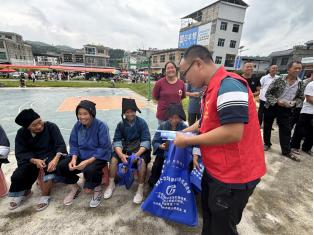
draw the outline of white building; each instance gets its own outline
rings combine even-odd
[[[21,35],[15,33],[9,32],[0,32],[0,63],[4,63],[22,65],[32,65],[34,64],[34,60],[31,46],[27,44],[25,44]]]
[[[245,15],[246,9],[248,6],[243,0],[218,0],[210,5],[188,15],[181,19],[181,27],[179,37],[179,48],[186,48],[192,45],[197,44],[206,46],[213,54],[213,59],[216,64],[220,65],[224,65],[226,69],[233,70],[236,56],[237,56],[241,38]]]

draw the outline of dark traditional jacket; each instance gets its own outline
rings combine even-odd
[[[50,159],[54,157],[58,153],[67,153],[66,145],[59,129],[57,125],[48,121],[44,123],[44,128],[42,132],[32,136],[31,131],[23,127],[18,130],[15,140],[15,153],[18,165],[24,164],[29,162],[31,158],[41,159],[43,160],[47,158]]]

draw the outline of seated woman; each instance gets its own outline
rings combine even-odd
[[[153,149],[153,155],[156,155],[155,160],[152,167],[151,175],[148,181],[150,187],[154,187],[159,178],[161,174],[162,169],[165,157],[165,152],[168,148],[168,141],[161,138],[160,132],[156,132],[153,139],[152,143]],[[180,131],[186,128],[188,126],[183,122],[186,121],[186,117],[185,113],[181,104],[171,104],[167,109],[167,114],[168,120],[161,123],[158,130]]]
[[[94,191],[93,196],[90,202],[90,207],[96,207],[101,203],[102,191],[101,185],[102,179],[102,169],[106,166],[111,154],[111,145],[108,126],[105,123],[95,118],[96,114],[96,104],[88,100],[84,100],[79,103],[76,109],[77,122],[74,126],[71,133],[69,142],[70,146],[70,152],[68,157],[60,162],[57,171],[59,176],[63,178],[65,183],[70,185],[70,191],[63,201],[64,205],[71,205],[80,192],[81,190],[77,183],[80,178],[76,175],[82,172],[85,179],[84,188],[86,192]]]
[[[104,198],[107,199],[111,197],[113,193],[115,186],[114,179],[116,175],[117,171],[117,165],[122,162],[127,164],[127,159],[133,152],[137,156],[142,158],[143,161],[139,170],[139,177],[138,179],[139,183],[138,188],[133,200],[134,203],[139,204],[143,201],[143,188],[145,180],[146,174],[147,166],[151,159],[150,154],[150,148],[151,142],[150,133],[146,121],[140,117],[136,116],[136,111],[142,112],[138,108],[134,99],[129,99],[123,98],[122,103],[122,121],[118,123],[115,132],[113,141],[113,145],[114,151],[111,159],[109,185],[106,190],[104,194]],[[140,166],[140,162],[138,160],[138,166]]]
[[[0,170],[1,168],[1,164],[4,163],[9,163],[8,158],[9,153],[10,149],[10,143],[6,134],[4,130],[0,124]]]
[[[13,198],[8,209],[14,209],[20,206],[21,203],[31,195],[31,188],[38,177],[40,170],[44,172],[43,183],[41,186],[42,194],[36,208],[37,211],[42,210],[49,206],[50,197],[50,193],[55,175],[56,168],[62,155],[67,153],[65,142],[57,125],[48,121],[44,122],[36,112],[32,109],[26,109],[19,113],[15,120],[18,125],[23,126],[18,131],[15,140],[15,154],[18,166],[11,177],[11,185],[9,191],[9,196]]]
[[[0,197],[4,197],[7,193],[7,186],[5,178],[1,168],[2,163],[9,163],[8,158],[9,153],[10,149],[10,143],[4,130],[0,124]]]

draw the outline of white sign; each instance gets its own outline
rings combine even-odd
[[[197,43],[199,45],[208,46],[209,44],[210,37],[211,25],[212,24],[211,22],[204,25],[200,26],[199,26],[198,30],[198,34]]]

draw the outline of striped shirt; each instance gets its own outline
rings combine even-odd
[[[248,90],[245,84],[238,80],[230,77],[226,77],[222,82],[218,93],[217,104],[217,109],[219,116],[220,122],[221,124],[236,123],[248,123]]]

